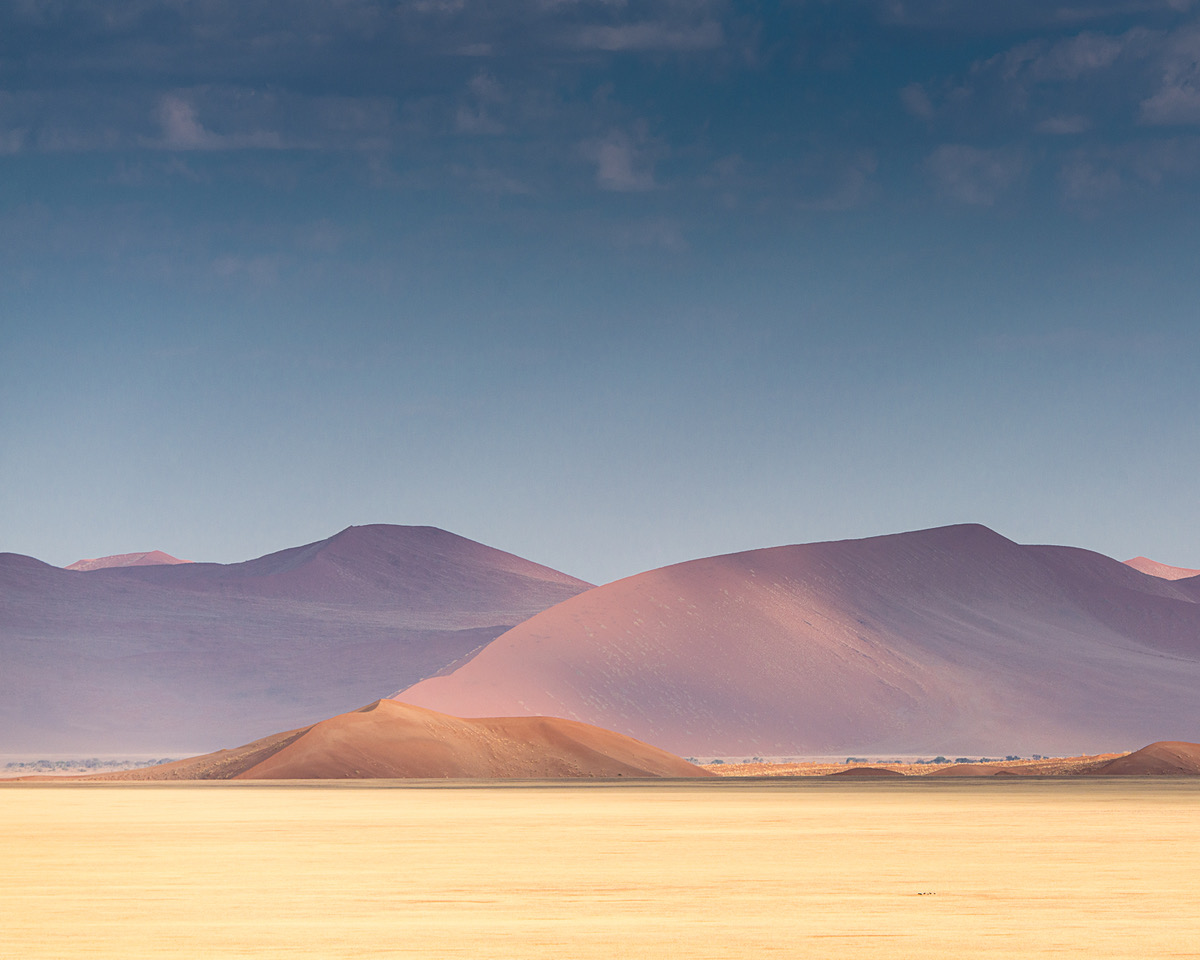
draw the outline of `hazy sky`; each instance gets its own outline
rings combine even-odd
[[[1200,567],[1200,217],[1200,4],[1185,0],[799,0],[771,3],[676,0],[11,0],[0,8],[0,548],[53,562],[154,548],[192,559],[234,561],[326,536],[352,523],[433,524],[598,582],[692,557],[783,543],[864,536],[978,520],[1021,542],[1056,542]]]

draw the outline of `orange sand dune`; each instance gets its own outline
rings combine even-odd
[[[121,567],[186,564],[192,561],[178,559],[161,551],[156,550],[148,552],[115,555],[92,559],[81,559],[69,565],[63,569],[77,571],[88,571]]]
[[[1102,776],[1127,775],[1132,776],[1165,775],[1200,775],[1200,744],[1180,741],[1159,741],[1132,753],[1109,761],[1089,773]]]
[[[577,722],[541,717],[496,718],[464,720],[386,699],[304,728],[277,734],[238,748],[145,769],[73,779],[111,780],[448,778],[711,777],[710,773],[672,754],[628,737]]]
[[[779,547],[677,564],[595,588],[550,608],[505,633],[452,673],[425,680],[395,694],[400,700],[460,716],[533,714],[569,717],[657,743],[682,755],[1061,755],[1101,752],[1115,743],[1150,742],[1164,729],[1200,732],[1200,580],[1163,581],[1091,551],[1065,547],[1019,545],[982,526],[969,524],[874,538]]]
[[[898,771],[880,767],[862,766],[850,766],[843,770],[825,775],[831,777],[874,779],[903,777],[906,775]]]
[[[1146,574],[1168,580],[1177,580],[1200,576],[1200,570],[1177,567],[1157,562],[1145,557],[1137,557],[1123,562],[1125,564]]]

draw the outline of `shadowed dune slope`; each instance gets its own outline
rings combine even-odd
[[[1160,741],[1149,745],[1128,755],[1116,758],[1089,772],[1094,775],[1109,776],[1121,775],[1136,776],[1167,775],[1200,775],[1200,743],[1173,741]]]
[[[515,624],[587,588],[586,582],[435,528],[379,525],[349,528],[328,539],[237,564],[191,563],[67,571],[18,555],[0,553],[0,753],[192,753],[242,738],[249,732],[300,727],[454,666]]]
[[[1125,564],[1143,573],[1167,580],[1179,580],[1200,576],[1200,570],[1177,567],[1157,562],[1145,557],[1138,557],[1125,561]]]
[[[474,778],[671,777],[708,777],[712,774],[660,749],[613,732],[570,721],[539,717],[497,718],[464,720],[389,700],[381,700],[359,710],[334,717],[302,729],[274,735],[239,748],[151,768],[88,778],[113,780],[246,779]]]
[[[192,561],[178,559],[161,551],[154,550],[149,552],[114,555],[95,559],[81,559],[69,565],[64,569],[75,571],[88,571],[118,567],[162,565],[174,565],[188,563]]]
[[[502,636],[453,673],[423,681],[395,694],[400,700],[461,716],[528,714],[564,716],[623,732],[685,755],[833,755],[844,753],[1078,754],[1153,740],[1163,729],[1200,731],[1200,580],[1167,582],[1095,553],[1070,547],[1021,546],[980,525],[961,525],[876,538],[773,548],[682,563],[598,587],[533,617]]]

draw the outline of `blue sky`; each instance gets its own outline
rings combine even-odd
[[[462,0],[274,2],[267,0],[17,0],[0,10],[0,548],[64,564],[84,556],[158,548],[192,559],[236,561],[369,522],[434,524],[598,582],[691,557],[790,542],[863,536],[978,520],[1019,541],[1066,543],[1197,567],[1195,478],[1200,475],[1200,242],[1200,5],[1184,0],[1092,0],[1088,3],[861,0],[742,3],[717,0]]]

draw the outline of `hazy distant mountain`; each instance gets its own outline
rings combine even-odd
[[[328,539],[237,564],[198,563],[112,567],[81,572],[63,570],[20,555],[0,553],[0,753],[197,752],[243,742],[257,734],[317,721],[447,668],[525,618],[589,587],[581,580],[435,528],[377,525],[349,528]]]
[[[97,777],[116,780],[239,779],[489,778],[668,777],[711,777],[710,773],[661,749],[610,731],[558,718],[526,717],[465,720],[385,699],[307,727],[269,736],[239,748],[144,769]]]
[[[1149,575],[1168,580],[1177,580],[1200,576],[1200,570],[1175,567],[1155,561],[1145,557],[1137,557],[1123,562],[1127,565]]]
[[[178,559],[161,551],[156,550],[151,552],[123,554],[91,559],[81,559],[69,565],[64,569],[76,571],[89,571],[114,567],[142,566],[151,565],[171,565],[187,563],[192,561]]]
[[[1126,749],[1168,736],[1200,741],[1200,580],[1165,581],[1093,552],[1068,547],[1021,546],[979,525],[962,525],[870,539],[780,547],[682,563],[598,587],[533,617],[502,636],[452,674],[426,680],[396,694],[397,699],[460,716],[547,714],[580,720],[635,736],[683,755],[802,755],[915,753],[1076,754]]]

